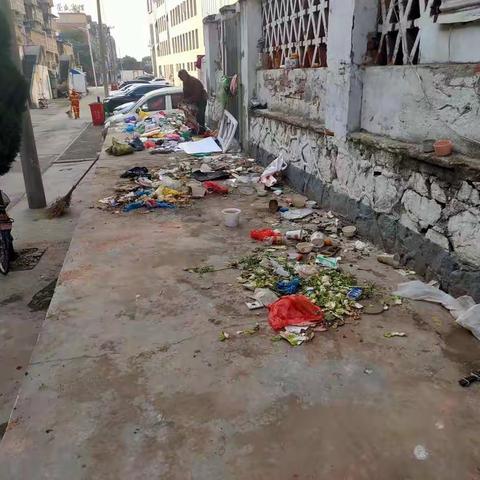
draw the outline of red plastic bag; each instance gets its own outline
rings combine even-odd
[[[252,230],[250,233],[250,237],[255,240],[262,241],[264,241],[271,238],[275,239],[276,238],[281,237],[281,233],[275,231],[271,229],[265,229],[261,230]]]
[[[215,182],[211,181],[204,181],[203,184],[204,188],[210,193],[228,194],[228,188],[222,186]]]
[[[274,330],[280,330],[289,325],[304,325],[310,323],[315,323],[322,322],[324,318],[323,310],[314,304],[304,295],[288,295],[281,298],[268,306],[269,312],[269,323]]]
[[[144,142],[144,147],[147,149],[151,149],[156,147],[156,146],[155,142],[151,140],[148,140]]]

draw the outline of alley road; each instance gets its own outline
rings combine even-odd
[[[46,171],[55,160],[60,157],[91,123],[91,118],[88,104],[96,101],[97,92],[102,89],[91,88],[89,94],[81,99],[81,118],[77,120],[70,119],[65,113],[69,108],[69,99],[57,99],[49,101],[49,109],[33,109],[31,113],[38,153],[42,173]],[[11,208],[22,198],[25,192],[20,158],[19,157],[7,175],[0,177],[0,189],[5,190],[11,199]]]

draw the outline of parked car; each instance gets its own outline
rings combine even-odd
[[[121,94],[108,97],[103,100],[104,110],[107,115],[111,115],[115,108],[126,103],[139,100],[142,96],[149,92],[170,86],[170,84],[166,82],[160,82],[153,84],[144,84],[138,85],[128,90]]]
[[[114,115],[117,114],[125,112],[123,111],[127,111],[137,102],[128,102],[128,103],[121,105],[115,108],[113,112]]]
[[[165,81],[165,78],[161,77],[156,77],[154,78],[149,82],[152,83]]]
[[[150,81],[154,79],[154,76],[150,74],[146,74],[141,76],[136,77],[136,80],[143,80]]]
[[[132,80],[121,82],[119,85],[119,89],[132,84],[145,84],[150,82],[147,80],[142,80],[134,79],[136,80]]]
[[[183,101],[183,87],[165,87],[165,88],[147,93],[130,107],[123,109],[109,118],[105,124],[106,128],[115,124],[123,122],[126,118],[134,116],[138,118],[139,111],[148,112],[153,112],[165,110],[167,111],[177,109]]]

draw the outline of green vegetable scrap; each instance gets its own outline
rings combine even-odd
[[[304,343],[312,340],[314,336],[314,332],[312,331],[304,333],[296,333],[281,331],[279,334],[280,337],[287,341],[293,346],[298,346]]]
[[[219,341],[224,342],[224,341],[229,339],[230,338],[230,334],[226,332],[222,331],[219,336]]]
[[[314,303],[320,306],[325,314],[326,324],[330,327],[335,327],[343,324],[343,318],[348,315],[359,315],[355,300],[348,299],[347,294],[352,287],[359,286],[355,277],[336,269],[327,269],[302,280],[300,293],[305,295]],[[277,283],[286,278],[278,274],[271,261],[284,268],[292,277],[296,276],[295,268],[296,260],[290,260],[284,255],[274,255],[266,250],[240,259],[238,265],[242,272],[238,281],[252,288],[268,288],[277,292]],[[372,284],[362,286],[363,292],[363,297],[367,298],[374,294],[375,288]]]
[[[235,332],[238,334],[236,335],[253,335],[259,332],[260,330],[260,324],[257,323],[253,328],[243,330]]]

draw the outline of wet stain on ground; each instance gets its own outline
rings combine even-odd
[[[46,286],[37,292],[32,298],[28,305],[31,311],[47,311],[54,293],[57,281],[56,277]]]

